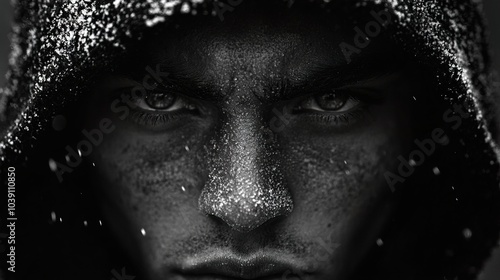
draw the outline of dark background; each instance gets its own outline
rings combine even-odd
[[[10,50],[9,39],[10,24],[12,11],[8,0],[0,0],[0,86],[4,86],[5,80],[4,74],[7,70],[8,58],[8,54]],[[484,0],[485,10],[490,28],[490,35],[491,47],[494,57],[494,65],[496,70],[500,71],[500,17],[497,15],[500,10],[500,1],[496,0]],[[481,275],[480,280],[496,280],[500,279],[500,249],[497,249],[492,260],[487,265],[483,274]]]

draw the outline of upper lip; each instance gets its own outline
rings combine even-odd
[[[299,263],[293,257],[289,257],[285,255],[269,254],[256,254],[245,256],[239,256],[233,253],[217,251],[215,252],[199,255],[185,259],[180,265],[180,272],[186,275],[196,275],[205,276],[210,275],[244,279],[257,279],[275,276],[281,278],[284,273],[296,273],[300,271],[304,271],[303,266]]]

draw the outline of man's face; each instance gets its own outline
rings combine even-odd
[[[115,131],[104,136],[104,141],[90,157],[97,170],[92,179],[102,196],[102,206],[108,223],[138,265],[152,279],[298,279],[331,279],[349,274],[376,242],[389,212],[388,202],[391,192],[383,173],[393,169],[398,155],[402,154],[412,138],[410,101],[413,93],[418,91],[420,81],[401,68],[385,67],[390,63],[381,58],[390,56],[390,43],[373,43],[347,62],[339,47],[340,42],[352,43],[354,33],[335,23],[335,19],[321,13],[280,15],[260,11],[236,12],[224,15],[226,20],[200,18],[170,26],[145,43],[134,59],[145,64],[106,78],[106,83],[96,89],[98,102],[89,111],[95,121],[86,125],[93,128],[104,117],[111,119]],[[373,57],[384,63],[373,64]]]

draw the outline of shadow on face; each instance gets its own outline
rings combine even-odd
[[[212,16],[183,17],[174,23],[152,31],[122,63],[119,71],[109,75],[96,87],[86,127],[99,127],[104,119],[110,132],[90,157],[97,167],[91,181],[101,195],[102,207],[110,225],[137,264],[149,279],[329,279],[348,276],[376,241],[390,212],[391,190],[382,174],[397,164],[397,157],[407,149],[413,139],[412,96],[420,92],[423,84],[413,70],[399,63],[401,59],[389,36],[381,35],[367,47],[347,57],[340,45],[355,38],[354,23],[348,24],[341,15],[311,8],[277,9],[256,2],[243,4],[225,15],[224,22]]]

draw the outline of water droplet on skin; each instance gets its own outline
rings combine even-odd
[[[49,165],[49,167],[52,172],[56,172],[57,170],[57,165],[55,161],[51,158],[48,163]]]
[[[467,240],[471,238],[472,236],[472,232],[469,228],[465,228],[462,233],[465,239],[467,239]]]
[[[380,247],[384,245],[384,244],[383,240],[379,238],[378,240],[377,238],[376,244]]]
[[[438,167],[434,167],[433,169],[433,173],[436,175],[440,175],[441,172],[440,171]]]
[[[146,232],[144,228],[141,229],[141,233],[144,237],[146,234]]]

